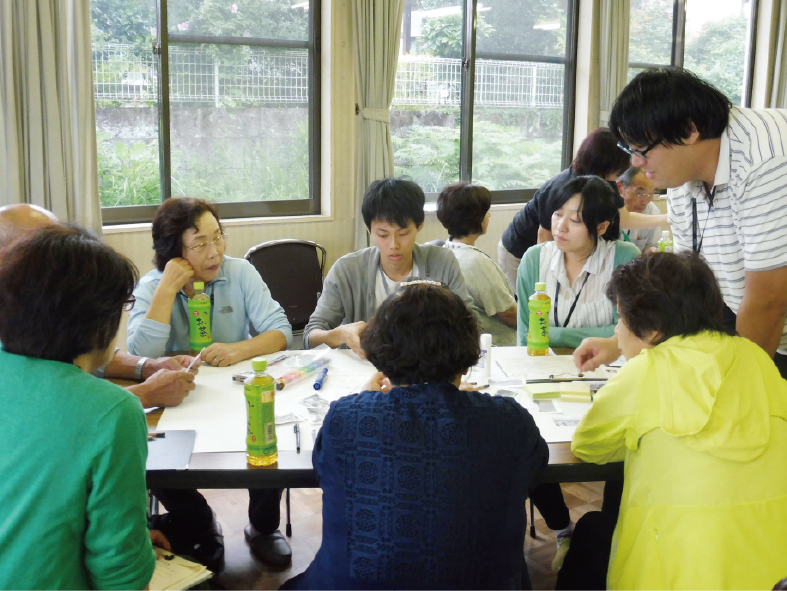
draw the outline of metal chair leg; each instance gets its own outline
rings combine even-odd
[[[536,537],[536,529],[534,523],[534,505],[532,499],[529,499],[530,507],[530,536],[535,539]]]
[[[290,502],[290,490],[288,487],[286,490],[286,512],[287,516],[286,529],[286,533],[287,537],[291,537],[292,533],[291,519]]]

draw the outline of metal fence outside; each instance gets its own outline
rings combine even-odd
[[[235,53],[235,58],[223,61],[209,49],[198,47],[182,47],[174,45],[170,47],[170,102],[183,104],[244,107],[272,104],[306,104],[308,100],[308,54],[306,50],[290,49],[243,48]],[[563,108],[563,65],[495,60],[477,60],[476,66],[475,103],[479,106],[510,108],[514,107]],[[157,99],[157,71],[154,57],[148,49],[126,44],[104,44],[93,49],[93,68],[96,102],[151,103]],[[400,56],[396,76],[393,106],[459,107],[461,100],[461,59],[406,56]]]

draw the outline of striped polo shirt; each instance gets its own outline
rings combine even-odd
[[[725,303],[737,314],[745,291],[745,271],[766,271],[787,265],[787,128],[787,110],[775,109],[757,110],[733,107],[730,113],[729,123],[721,137],[719,160],[714,181],[715,196],[710,205],[701,181],[689,181],[682,186],[668,191],[668,216],[676,252],[692,249],[692,199],[697,199],[697,240],[701,247],[701,253],[712,269],[720,285]],[[787,327],[783,332],[780,350],[787,349]]]

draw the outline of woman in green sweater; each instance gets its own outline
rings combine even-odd
[[[604,180],[594,176],[580,176],[566,183],[557,195],[553,204],[552,227],[553,241],[536,245],[527,250],[518,270],[517,285],[518,300],[523,303],[518,310],[517,340],[519,345],[526,345],[529,323],[528,298],[535,292],[535,282],[546,282],[546,292],[553,301],[549,321],[550,347],[577,347],[586,336],[611,336],[618,319],[617,311],[604,294],[614,268],[638,256],[640,251],[633,244],[617,240],[619,233],[619,217],[613,189]]]

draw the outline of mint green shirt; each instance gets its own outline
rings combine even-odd
[[[0,408],[4,409],[0,447],[0,589],[143,589],[149,582],[156,564],[147,528],[145,465],[147,453],[146,423],[139,400],[121,388],[85,373],[74,365],[14,355],[0,349]]]

